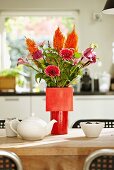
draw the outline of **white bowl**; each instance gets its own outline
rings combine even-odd
[[[100,134],[102,129],[103,129],[104,125],[104,122],[81,122],[80,125],[84,133],[87,137],[99,137]]]

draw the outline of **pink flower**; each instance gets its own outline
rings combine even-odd
[[[35,60],[39,59],[43,57],[42,52],[41,50],[38,50],[32,54],[34,60]]]
[[[65,48],[60,51],[60,56],[65,60],[71,60],[73,56],[73,52],[74,53],[72,49]]]
[[[24,58],[19,58],[18,61],[17,65],[23,64],[24,65],[29,65],[28,61],[23,59]]]
[[[92,63],[95,63],[96,61],[96,55],[93,48],[87,48],[83,53],[83,59],[85,56],[86,59]]]
[[[46,67],[44,71],[46,74],[47,75],[51,77],[60,76],[60,71],[59,67],[52,65],[50,65]]]

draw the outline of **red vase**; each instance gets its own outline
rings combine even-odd
[[[68,132],[68,111],[73,111],[73,91],[72,87],[68,87],[66,88],[47,88],[46,91],[46,111],[50,111],[51,117],[50,115],[51,120],[54,119],[58,121],[54,124],[54,125],[52,129],[51,135],[52,134],[56,135],[60,135],[67,134]]]
[[[51,121],[53,119],[57,120],[57,123],[54,124],[52,129],[51,134],[59,134],[57,135],[67,134],[68,132],[68,111],[52,111],[51,114]]]

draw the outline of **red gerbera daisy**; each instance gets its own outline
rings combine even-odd
[[[53,65],[49,65],[49,67],[48,65],[44,71],[46,74],[47,75],[51,77],[60,76],[60,71],[59,67]]]
[[[73,56],[73,51],[74,50],[65,48],[61,50],[60,53],[60,57],[61,55],[63,59],[66,60],[71,60]]]

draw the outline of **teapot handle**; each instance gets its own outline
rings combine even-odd
[[[18,135],[16,136],[20,136],[17,131],[15,128],[14,130],[13,123],[15,120],[11,120],[9,123],[9,125],[12,131]]]

